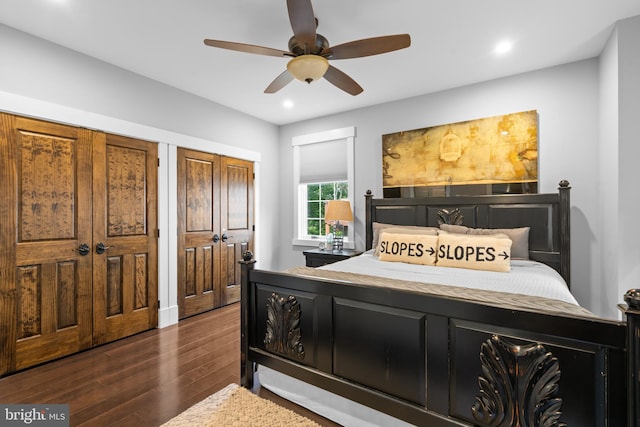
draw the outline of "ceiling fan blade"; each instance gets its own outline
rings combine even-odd
[[[363,57],[385,53],[409,47],[411,42],[409,34],[400,34],[398,35],[393,35],[376,37],[358,40],[331,47],[327,56],[328,59],[345,59]]]
[[[324,75],[324,78],[337,87],[342,90],[354,96],[359,94],[363,92],[363,88],[356,82],[350,77],[346,74],[333,66],[329,66],[329,67]]]
[[[205,39],[204,44],[208,46],[220,48],[242,52],[256,54],[279,57],[288,56],[293,56],[290,52],[271,48],[247,44],[225,41]]]
[[[315,47],[316,41],[316,21],[311,2],[311,0],[287,0],[287,5],[291,26],[295,37],[299,45],[304,48],[305,53],[309,53]]]
[[[265,89],[264,93],[271,94],[277,92],[293,80],[295,78],[285,69],[284,72],[274,79],[270,85]]]

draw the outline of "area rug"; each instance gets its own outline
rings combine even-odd
[[[275,403],[257,396],[245,388],[233,383],[216,393],[201,401],[167,422],[161,427],[203,427],[207,426],[224,427],[276,427],[289,426],[320,427],[318,424],[290,410],[280,406]]]

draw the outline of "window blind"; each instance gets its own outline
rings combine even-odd
[[[336,140],[300,145],[299,150],[300,183],[344,181],[348,179],[347,143],[346,139]]]

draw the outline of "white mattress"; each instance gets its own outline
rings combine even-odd
[[[362,255],[321,267],[327,270],[364,274],[419,282],[507,292],[531,295],[560,300],[578,305],[562,277],[552,267],[533,261],[511,260],[511,272],[494,272],[418,265],[395,262],[383,262],[373,255],[373,251],[368,251]],[[287,399],[313,411],[344,426],[355,427],[375,426],[396,427],[406,427],[411,425],[403,421],[298,380],[260,365],[258,372],[258,380],[262,386]]]
[[[429,266],[396,262],[390,262],[380,261],[371,250],[359,256],[324,266],[319,268],[333,271],[348,272],[431,284],[458,286],[477,289],[491,290],[536,296],[559,300],[578,305],[576,300],[563,279],[553,268],[538,262],[526,260],[512,260],[510,272],[500,272],[473,270],[445,267]]]

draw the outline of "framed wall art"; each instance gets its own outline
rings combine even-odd
[[[386,197],[434,196],[470,194],[521,193],[537,193],[538,169],[538,112],[533,110],[393,133],[382,136],[383,185]]]

